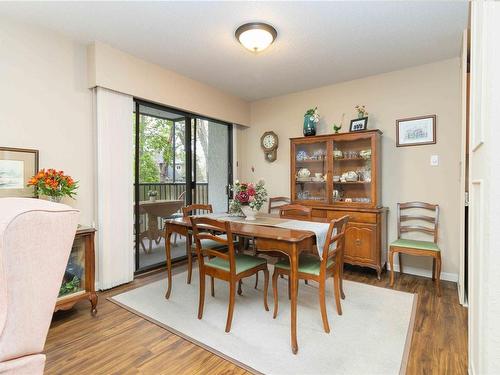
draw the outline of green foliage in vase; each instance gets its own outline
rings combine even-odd
[[[76,276],[74,276],[72,280],[64,283],[60,286],[59,296],[65,295],[67,294],[76,292],[80,286],[80,279]]]
[[[318,108],[317,106],[314,108],[308,109],[304,115],[304,117],[309,117],[315,122],[313,123],[318,123],[320,118],[319,111],[318,113]]]
[[[360,118],[367,117],[368,115],[368,111],[367,113],[365,105],[356,105],[355,108],[358,114],[358,117]]]
[[[38,173],[31,177],[28,183],[28,186],[34,186],[39,194],[51,197],[62,197],[67,196],[72,198],[76,195],[76,191],[78,188],[78,181],[74,181],[71,176],[65,175],[63,171],[58,171],[54,169],[47,169],[49,170],[42,169]]]
[[[236,181],[232,188],[234,195],[234,199],[230,203],[229,212],[233,214],[241,214],[241,206],[248,206],[257,211],[260,209],[267,200],[267,191],[265,187],[265,182],[261,178],[256,184],[252,183]]]

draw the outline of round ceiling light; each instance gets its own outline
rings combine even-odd
[[[260,52],[267,48],[273,43],[277,36],[277,32],[275,28],[267,24],[258,22],[244,24],[238,27],[235,33],[236,38],[244,47],[253,52]]]

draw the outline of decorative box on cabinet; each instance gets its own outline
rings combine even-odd
[[[89,300],[91,304],[91,311],[94,315],[97,311],[96,309],[98,298],[95,289],[95,257],[94,242],[95,228],[78,228],[67,265],[54,311],[71,309],[79,300]]]
[[[377,130],[297,138],[291,138],[291,198],[293,203],[311,206],[313,217],[331,220],[346,215],[351,216],[346,232],[345,263],[368,267],[375,269],[379,278],[382,271],[386,264],[387,242],[387,208],[382,207],[380,200],[381,195],[380,182],[380,157],[381,131]]]

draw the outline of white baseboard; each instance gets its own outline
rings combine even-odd
[[[404,273],[431,278],[432,278],[432,271],[430,270],[412,267],[403,265]],[[447,281],[458,282],[458,274],[454,273],[441,272],[440,279],[443,280]],[[395,263],[397,264],[394,264],[394,271],[399,272],[399,264]],[[387,264],[387,267],[389,271],[390,269],[390,264]]]

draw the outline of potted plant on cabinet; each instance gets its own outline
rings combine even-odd
[[[74,199],[78,186],[78,182],[74,181],[69,175],[65,175],[63,171],[57,171],[54,169],[47,169],[49,170],[42,169],[28,181],[28,186],[34,186],[37,191],[37,194],[47,196],[51,202],[60,202],[63,197],[67,196]]]
[[[312,108],[306,111],[304,115],[304,119],[303,132],[304,136],[314,136],[316,133],[316,125],[319,121],[320,119],[317,105],[315,108]]]

